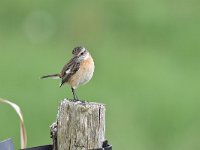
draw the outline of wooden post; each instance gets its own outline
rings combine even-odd
[[[51,125],[51,132],[53,140],[54,150],[85,150],[101,148],[105,139],[105,106],[102,104],[91,102],[85,102],[65,100],[61,102],[58,112],[57,117],[57,121]]]

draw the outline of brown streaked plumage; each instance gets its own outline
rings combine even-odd
[[[60,87],[64,84],[66,83],[70,85],[72,90],[73,95],[75,100],[78,100],[75,90],[79,85],[83,85],[90,81],[93,75],[94,69],[95,68],[93,60],[89,52],[83,47],[77,47],[73,49],[72,54],[73,54],[73,58],[65,65],[64,66],[59,74],[53,74],[42,76],[41,79],[52,77],[50,78],[61,78],[61,82]]]

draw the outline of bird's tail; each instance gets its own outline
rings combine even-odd
[[[51,75],[46,75],[41,77],[40,79],[51,78],[56,79],[60,78],[60,74],[49,74]]]

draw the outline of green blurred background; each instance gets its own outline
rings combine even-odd
[[[95,60],[96,69],[92,81],[85,86],[78,89],[78,94],[81,99],[105,103],[107,108],[106,119],[106,137],[113,146],[113,150],[200,150],[200,93],[199,89],[200,81],[200,1],[196,0],[141,0],[125,1],[115,0],[87,1],[25,0],[0,0],[0,97],[8,99],[18,104],[23,111],[28,135],[28,147],[52,143],[49,137],[49,127],[56,117],[59,102],[67,97],[72,98],[71,89],[67,86],[59,88],[59,80],[38,80],[41,75],[59,72],[65,62],[70,59],[72,49],[76,46],[82,45],[89,49]],[[0,104],[0,140],[12,137],[14,141],[16,148],[20,148],[19,135],[19,121],[17,116],[9,106]]]

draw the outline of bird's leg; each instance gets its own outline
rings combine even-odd
[[[78,99],[78,97],[74,88],[72,86],[71,88],[74,98],[74,100],[77,101]]]

